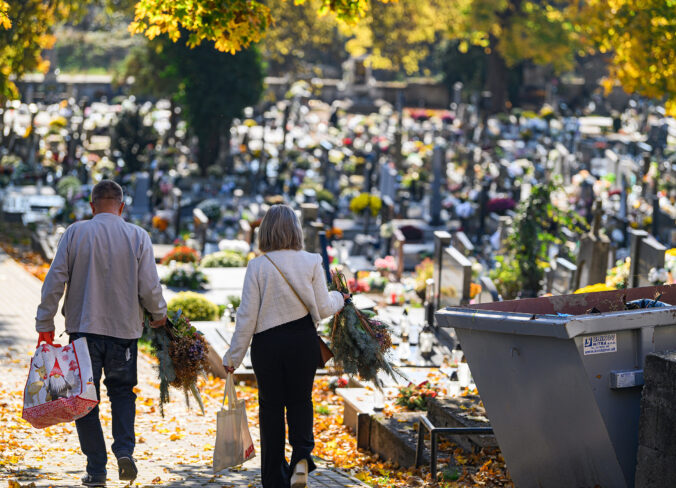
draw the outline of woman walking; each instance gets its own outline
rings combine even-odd
[[[314,447],[312,389],[315,373],[320,361],[319,339],[316,330],[317,322],[340,311],[347,296],[336,291],[328,292],[321,257],[304,251],[302,229],[294,211],[287,205],[275,205],[268,210],[259,227],[259,249],[265,254],[250,261],[246,272],[241,303],[237,311],[235,331],[229,349],[222,360],[226,370],[231,373],[240,365],[251,341],[251,358],[259,389],[259,417],[261,440],[261,460],[263,488],[301,488],[306,486],[308,473],[315,469],[311,454]],[[290,464],[285,460],[285,409],[292,454]]]

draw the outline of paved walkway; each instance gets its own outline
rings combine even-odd
[[[78,486],[84,467],[84,461],[73,424],[63,424],[37,431],[21,419],[22,395],[27,369],[37,336],[34,330],[34,317],[40,297],[41,282],[0,251],[0,480],[16,480],[22,485],[33,483],[38,487],[55,487]],[[211,468],[216,425],[215,420],[224,387],[222,379],[211,379],[201,385],[207,413],[203,416],[194,408],[187,409],[180,392],[172,390],[172,402],[165,406],[165,418],[160,417],[158,402],[158,383],[152,361],[142,354],[139,358],[139,377],[136,427],[137,447],[135,455],[139,469],[139,476],[134,486],[196,487],[201,486],[244,487],[260,486],[259,456],[239,467],[213,475]],[[319,469],[311,475],[311,486],[332,488],[367,486],[341,472],[330,468],[319,461]],[[249,422],[257,449],[258,442],[256,389],[239,387],[239,394],[246,399]],[[108,445],[112,443],[110,405],[102,385],[101,417]],[[109,450],[108,486],[125,486],[117,478],[117,466]],[[63,329],[63,317],[57,318],[57,338]]]

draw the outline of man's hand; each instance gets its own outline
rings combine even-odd
[[[54,337],[55,337],[55,333],[54,331],[50,331],[48,332],[39,332],[38,342],[38,346],[39,346],[41,342],[45,342],[50,345],[53,345]]]
[[[158,328],[163,326],[166,325],[167,317],[168,316],[164,316],[164,317],[156,321],[150,321],[149,324],[151,328]]]

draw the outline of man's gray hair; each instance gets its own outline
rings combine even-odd
[[[121,204],[123,201],[123,191],[120,185],[111,180],[103,180],[94,186],[91,195],[91,200],[94,204],[101,200],[115,200]]]

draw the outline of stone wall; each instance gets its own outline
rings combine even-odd
[[[676,486],[676,351],[650,354],[646,357],[644,369],[645,384],[642,395],[639,431],[639,445],[637,455],[637,466],[635,484],[635,488],[658,488]]]

